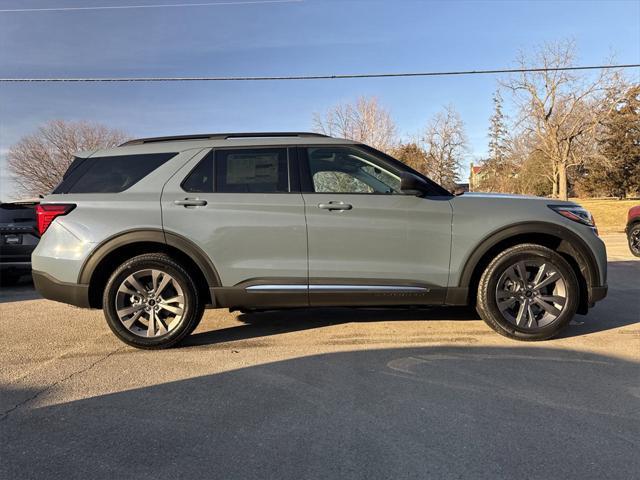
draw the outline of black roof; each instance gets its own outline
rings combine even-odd
[[[218,133],[200,134],[172,136],[154,137],[136,139],[130,140],[120,145],[121,146],[139,145],[149,143],[185,140],[216,140],[242,138],[267,138],[290,137],[329,137],[326,135],[310,132],[249,132],[247,133]]]

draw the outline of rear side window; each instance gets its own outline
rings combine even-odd
[[[213,192],[213,175],[214,171],[213,164],[213,153],[209,152],[204,159],[203,158],[182,183],[182,187],[186,192],[199,193],[209,193]]]
[[[289,192],[289,173],[287,148],[261,148],[255,149],[218,150],[214,154],[210,154],[202,160],[189,175],[182,184],[182,188],[187,192],[252,193],[284,193]]]
[[[59,186],[52,193],[119,193],[129,188],[177,154],[175,153],[157,153],[153,154],[127,155],[104,157],[95,157],[74,160]]]
[[[252,193],[289,192],[287,151],[285,148],[275,149],[225,150],[219,150],[215,152],[215,192],[239,193],[243,192]]]

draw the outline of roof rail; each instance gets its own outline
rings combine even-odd
[[[173,141],[192,140],[221,140],[241,138],[268,138],[291,137],[327,137],[327,135],[310,132],[249,132],[247,133],[222,133],[200,134],[157,137],[142,138],[130,140],[121,144],[120,146],[142,145],[143,144]]]

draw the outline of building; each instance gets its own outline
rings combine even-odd
[[[470,164],[469,188],[470,192],[477,191],[477,190],[482,179],[482,166],[478,165],[476,166],[472,161]]]

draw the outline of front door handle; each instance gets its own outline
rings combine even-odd
[[[205,200],[189,198],[185,198],[184,200],[175,200],[173,204],[187,207],[192,206],[194,207],[199,206],[205,206],[207,205],[207,201]]]
[[[330,201],[332,202],[318,204],[318,208],[332,211],[335,210],[350,210],[353,208],[351,204],[349,204],[342,202],[336,202]]]

